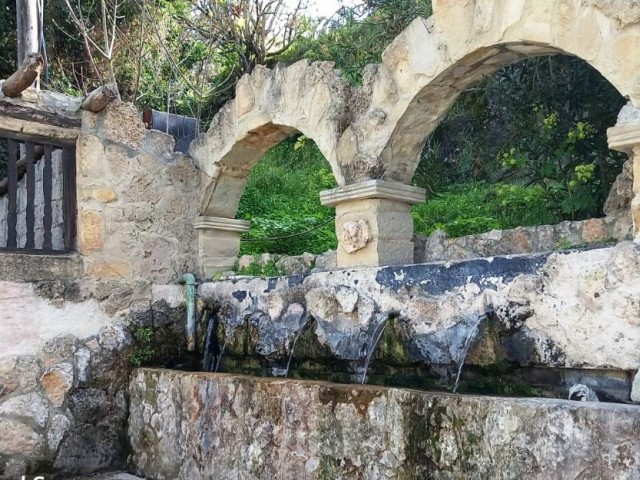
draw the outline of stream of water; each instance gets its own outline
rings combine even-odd
[[[456,379],[451,393],[456,393],[458,388],[463,368],[468,352],[473,340],[477,334],[482,319],[486,317],[484,315],[480,315],[475,319],[474,323],[465,340],[461,356],[458,362],[458,365]]]
[[[289,356],[286,367],[284,377],[286,378],[288,375],[292,358],[294,353],[296,344],[299,338],[303,332],[311,317],[308,316],[299,330],[296,334],[290,351]]]
[[[366,376],[369,365],[374,352],[377,346],[381,339],[390,317],[386,317],[382,322],[376,326],[372,335],[372,339],[373,341],[368,350],[366,359],[365,361],[361,384],[366,384]]]

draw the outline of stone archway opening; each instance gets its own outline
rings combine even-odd
[[[236,217],[251,222],[250,230],[241,236],[240,255],[247,255],[257,258],[264,253],[283,255],[300,255],[304,253],[321,254],[336,248],[336,238],[334,224],[335,210],[321,205],[319,193],[323,190],[337,187],[336,180],[332,174],[330,165],[324,157],[314,141],[304,135],[294,134],[271,148],[261,158],[248,177],[247,186],[240,201]]]
[[[535,57],[512,63],[467,86],[426,141],[413,180],[414,185],[426,188],[431,198],[426,203],[414,207],[416,234],[428,235],[440,228],[450,237],[474,235],[490,231],[558,224],[563,221],[576,221],[616,214],[628,206],[629,198],[621,198],[617,190],[609,202],[605,202],[626,158],[625,154],[608,149],[607,129],[616,123],[617,116],[626,101],[611,83],[585,61],[573,56],[554,55]],[[553,249],[553,242],[563,246],[585,243],[576,224],[573,232],[567,232],[566,238],[558,238],[538,247],[536,238],[530,248]],[[601,233],[603,241],[612,236],[614,227],[609,222]],[[500,253],[514,253],[506,247]]]

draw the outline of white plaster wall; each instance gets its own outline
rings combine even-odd
[[[47,299],[39,296],[35,292],[32,284],[0,281],[0,358],[15,355],[34,355],[40,352],[42,345],[56,336],[69,333],[83,340],[99,333],[100,328],[114,321],[100,309],[98,302],[92,299],[77,303],[66,301],[61,307],[57,307]]]

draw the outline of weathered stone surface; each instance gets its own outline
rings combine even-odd
[[[135,476],[125,472],[111,472],[113,473],[98,474],[85,477],[77,477],[72,480],[145,480],[140,477]]]
[[[83,273],[81,256],[75,255],[58,255],[54,256],[44,255],[33,255],[17,253],[0,253],[0,278],[5,281],[26,282],[49,280],[71,280],[81,278]]]
[[[137,370],[131,381],[131,410],[129,436],[133,450],[132,462],[137,474],[154,478],[344,478],[533,479],[566,478],[567,472],[580,472],[590,478],[620,480],[637,478],[637,466],[640,462],[640,410],[632,406],[536,399],[517,399],[445,395],[395,389],[253,378],[156,370]]]
[[[640,403],[640,374],[640,370],[639,370],[634,377],[634,380],[632,386],[631,395],[631,399],[633,402]]]
[[[371,233],[368,223],[364,220],[355,220],[353,221],[349,221],[343,224],[340,231],[340,237],[341,246],[346,252],[350,254],[362,249],[371,241]]]
[[[71,426],[71,422],[67,416],[59,414],[52,417],[50,426],[47,435],[47,444],[50,451],[56,453],[59,446],[64,437]]]
[[[0,404],[0,416],[20,418],[25,421],[29,421],[39,428],[44,428],[47,422],[49,414],[49,406],[45,399],[38,393],[33,392],[23,395],[15,396]]]
[[[65,402],[67,394],[73,386],[74,378],[74,374],[73,365],[68,363],[62,363],[47,369],[40,380],[43,389],[52,404],[56,407],[61,407]]]
[[[636,307],[637,301],[640,251],[632,242],[624,242],[617,246],[583,251],[471,260],[457,263],[348,270],[312,274],[303,278],[253,279],[243,278],[200,285],[198,295],[204,300],[224,306],[225,315],[218,314],[218,318],[230,332],[249,318],[269,318],[268,328],[245,332],[254,342],[279,345],[270,350],[286,363],[288,356],[284,341],[305,325],[328,356],[362,365],[378,328],[385,322],[390,322],[385,345],[373,358],[384,365],[457,365],[464,355],[467,339],[472,336],[466,364],[484,366],[491,362],[497,366],[504,362],[524,368],[599,369],[623,372],[638,368],[637,347],[640,342],[640,318]],[[282,316],[291,304],[301,304],[307,316],[298,322],[283,323]],[[621,400],[628,400],[630,386],[628,380],[622,388],[616,386],[610,394]],[[596,381],[590,388],[608,391],[613,385]],[[303,361],[315,360],[300,348],[295,355]]]
[[[16,420],[4,419],[0,419],[0,451],[4,455],[23,455],[34,460],[38,458],[43,447],[43,438],[30,427],[24,423]]]
[[[86,474],[101,471],[118,466],[122,461],[124,446],[114,429],[107,426],[81,425],[68,431],[67,435],[60,445],[58,455],[53,466],[55,471],[65,472],[66,475],[73,474]]]
[[[333,250],[317,256],[315,264],[314,271],[318,272],[321,271],[329,271],[337,269],[337,252]]]
[[[59,335],[48,341],[42,346],[41,357],[44,368],[63,362],[71,360],[74,357],[78,343],[77,337],[72,334],[69,333],[65,334]]]

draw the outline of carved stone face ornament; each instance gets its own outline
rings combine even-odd
[[[340,234],[340,244],[345,251],[350,254],[362,249],[371,241],[371,233],[369,224],[364,220],[348,221],[342,226]]]

